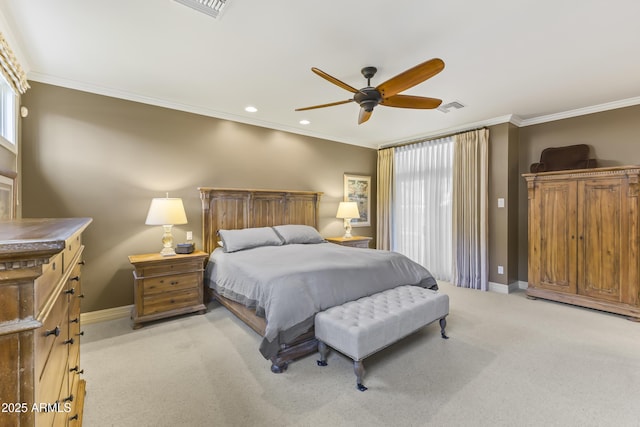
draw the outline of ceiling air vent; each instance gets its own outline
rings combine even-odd
[[[447,113],[451,111],[451,109],[459,109],[464,108],[464,105],[456,101],[454,101],[443,105],[441,105],[436,109],[444,113]]]
[[[214,18],[218,18],[221,14],[226,5],[228,4],[229,0],[173,0],[178,3],[182,4],[200,12],[204,13]]]

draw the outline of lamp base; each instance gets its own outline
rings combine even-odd
[[[176,254],[175,250],[171,247],[169,248],[163,248],[160,253],[163,256],[175,256]]]
[[[175,256],[176,253],[173,247],[173,237],[171,232],[172,230],[172,225],[163,225],[164,232],[162,240],[163,248],[160,253],[163,256]]]
[[[351,229],[352,231],[351,220],[350,218],[346,218],[345,217],[344,222],[345,233],[343,237],[346,238],[352,238]]]

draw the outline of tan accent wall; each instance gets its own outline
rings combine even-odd
[[[489,182],[488,203],[489,223],[488,227],[489,253],[489,282],[504,285],[510,285],[517,281],[518,273],[517,249],[518,221],[517,197],[518,191],[518,128],[509,123],[489,127]],[[504,208],[498,208],[498,198],[504,199]],[[498,275],[498,266],[503,266],[503,273]]]
[[[151,198],[169,195],[183,198],[189,224],[173,227],[176,242],[185,241],[186,231],[193,231],[197,247],[201,248],[201,206],[197,186],[210,186],[323,191],[320,212],[320,231],[325,237],[343,234],[342,221],[334,217],[343,195],[343,173],[372,175],[372,227],[352,229],[354,233],[375,237],[375,179],[377,155],[376,150],[344,144],[87,93],[34,82],[22,101],[30,110],[29,117],[23,120],[22,160],[23,217],[91,217],[95,220],[85,232],[86,266],[83,284],[86,296],[83,311],[91,311],[133,304],[132,269],[127,260],[128,255],[161,251],[162,228],[144,224]]]
[[[547,147],[563,146],[582,143],[587,144],[591,147],[591,155],[597,159],[600,166],[640,165],[640,106],[633,106],[624,108],[525,127],[519,129],[519,161],[520,173],[528,173],[530,164],[539,161],[541,151]],[[518,215],[518,263],[519,279],[527,282],[527,255],[528,251],[527,224],[527,192],[524,180],[521,176],[519,180]]]

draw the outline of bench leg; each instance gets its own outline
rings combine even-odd
[[[445,330],[446,326],[446,316],[442,318],[439,321],[441,329],[441,336],[443,339],[447,339],[449,338],[446,334]]]
[[[366,391],[368,389],[362,383],[362,378],[364,377],[365,371],[363,363],[360,359],[359,361],[354,361],[354,371],[357,378],[357,386],[358,390],[362,391]]]
[[[327,360],[326,362],[327,358],[328,349],[325,343],[321,341],[318,341],[318,348],[320,355],[320,360],[317,360],[318,367],[319,366],[326,366],[328,365]]]

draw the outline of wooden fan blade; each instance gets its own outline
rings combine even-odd
[[[424,81],[437,74],[444,69],[444,62],[438,58],[434,58],[405,71],[386,81],[376,87],[381,93],[383,98],[389,98]]]
[[[348,103],[353,102],[353,99],[348,99],[350,100],[341,101],[325,104],[295,109],[295,111],[302,111],[314,109],[327,107],[339,105]]]
[[[358,90],[347,84],[328,74],[317,68],[313,67],[310,69],[316,74],[330,82],[352,93],[357,93]]]
[[[405,95],[394,95],[381,101],[380,104],[390,107],[421,109],[433,109],[439,107],[442,102],[442,100],[434,98]]]
[[[358,124],[361,124],[367,121],[371,116],[373,111],[367,111],[363,108],[361,108],[360,111],[358,120]]]

